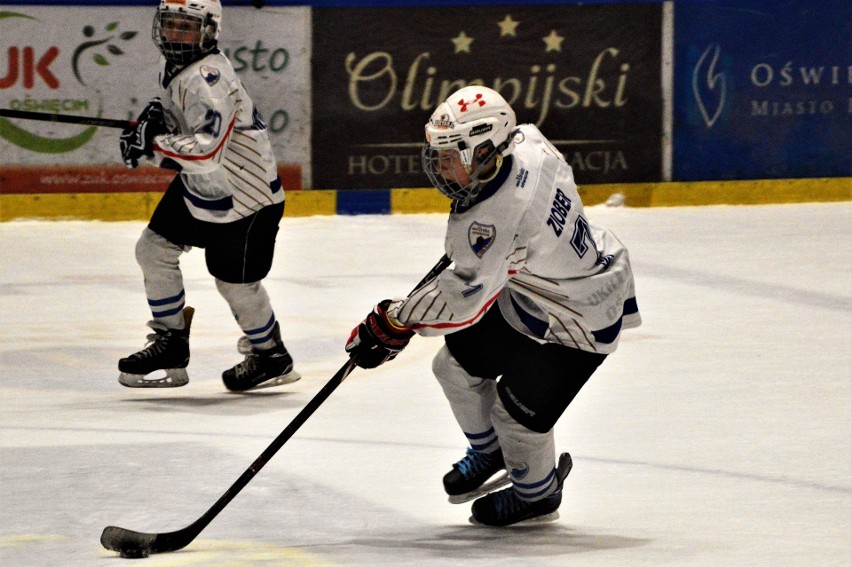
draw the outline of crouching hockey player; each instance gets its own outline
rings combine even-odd
[[[553,427],[584,384],[617,345],[621,330],[641,324],[634,292],[634,281],[627,250],[610,231],[587,220],[569,164],[533,124],[516,125],[515,112],[495,90],[473,85],[455,92],[435,110],[427,124],[421,165],[436,188],[453,200],[444,247],[454,266],[406,298],[381,301],[352,334],[345,348],[360,367],[373,368],[395,357],[415,334],[445,336],[445,344],[433,360],[433,371],[470,446],[442,481],[452,503],[474,500],[471,521],[495,527],[556,518],[571,460],[565,452],[557,463]]]
[[[122,133],[120,145],[123,161],[132,169],[142,161],[177,172],[137,243],[135,256],[142,270],[146,294],[153,317],[148,347],[119,361],[120,383],[129,387],[176,387],[188,383],[186,368],[190,359],[189,339],[193,310],[187,306],[179,256],[193,247],[204,247],[207,268],[244,334],[237,347],[245,359],[221,375],[227,389],[240,392],[257,386],[292,382],[300,377],[293,369],[293,360],[281,338],[279,325],[262,282],[271,268],[279,223],[283,214],[285,198],[265,124],[227,58],[216,46],[221,27],[222,9],[219,0],[160,0],[153,22],[152,38],[166,61],[160,75],[160,96],[150,101],[133,126]],[[149,372],[166,369],[165,378],[147,378]]]

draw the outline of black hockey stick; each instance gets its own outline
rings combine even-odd
[[[132,121],[93,117],[51,113],[44,113],[0,108],[0,117],[17,118],[23,119],[76,124],[123,129],[131,127],[135,124]]]
[[[192,524],[176,531],[161,533],[145,533],[114,526],[108,526],[103,530],[100,540],[104,548],[119,552],[122,557],[146,557],[152,553],[172,552],[183,548],[193,541],[198,535],[228,504],[270,460],[356,367],[355,359],[350,358],[261,454],[208,510]],[[452,262],[445,254],[425,277],[412,289],[412,294],[440,274]]]

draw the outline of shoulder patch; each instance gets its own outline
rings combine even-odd
[[[492,245],[496,236],[496,227],[493,225],[485,225],[478,222],[473,222],[470,226],[468,231],[469,243],[473,251],[478,257],[482,257],[485,253]]]
[[[208,65],[202,65],[199,69],[200,74],[207,84],[211,86],[217,83],[221,75],[219,69]]]

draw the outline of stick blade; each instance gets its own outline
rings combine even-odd
[[[146,557],[150,554],[173,552],[183,548],[193,541],[206,523],[200,526],[198,522],[177,531],[165,533],[145,533],[114,526],[104,528],[100,540],[102,545],[105,549],[118,552],[124,557]]]
[[[133,557],[146,556],[150,554],[171,552],[179,550],[187,546],[197,536],[201,529],[196,522],[190,526],[173,532],[163,533],[145,533],[114,526],[104,528],[100,540],[102,545],[105,549],[118,552],[123,556]]]
[[[118,552],[123,555],[129,552],[138,552],[146,555],[158,552],[153,548],[157,538],[156,534],[143,533],[114,526],[108,526],[103,531],[100,540],[103,547],[109,550]]]

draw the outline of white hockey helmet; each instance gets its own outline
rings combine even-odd
[[[496,160],[498,168],[503,156],[512,152],[516,130],[516,119],[514,111],[503,97],[496,91],[487,87],[474,85],[465,87],[455,92],[433,112],[425,127],[426,142],[421,155],[423,169],[434,186],[450,198],[464,205],[469,204],[478,194],[485,182],[481,178],[483,170],[490,167],[491,162]],[[448,151],[456,151],[471,181],[464,186],[455,181],[446,179],[441,172],[441,157]]]
[[[220,0],[160,0],[152,25],[152,39],[166,59],[174,65],[183,66],[214,49],[217,45],[217,39],[221,28],[222,8]]]

